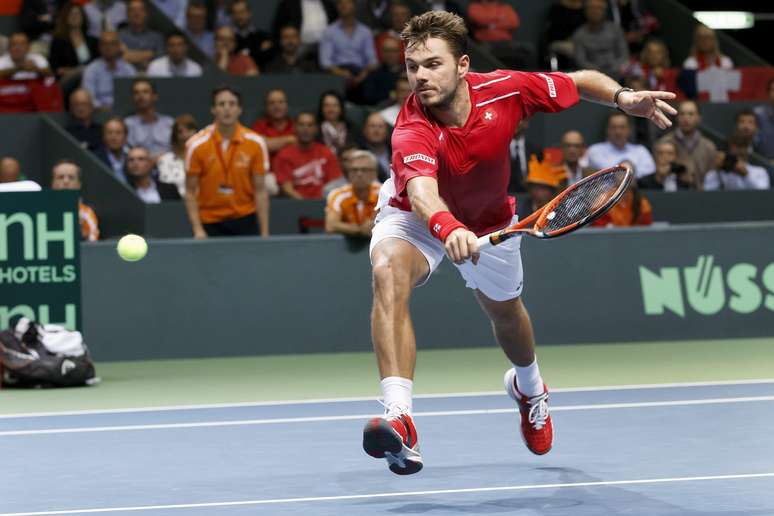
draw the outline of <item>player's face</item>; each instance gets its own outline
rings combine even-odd
[[[228,91],[222,91],[216,96],[211,110],[216,123],[227,126],[237,123],[242,111],[238,98],[232,93]]]
[[[437,38],[430,38],[424,43],[418,43],[406,49],[406,64],[408,77],[411,88],[416,94],[422,104],[428,107],[437,107],[441,108],[449,106],[457,90],[469,68],[469,57],[465,55],[456,59],[445,40]]]
[[[80,190],[81,184],[79,178],[77,166],[67,163],[58,165],[53,171],[52,186],[52,190]]]

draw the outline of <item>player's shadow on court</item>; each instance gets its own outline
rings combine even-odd
[[[497,497],[498,493],[487,493],[451,494],[441,502],[412,502],[394,506],[385,510],[398,514],[485,514],[508,513],[518,514],[522,512],[550,516],[597,516],[634,515],[685,516],[727,516],[739,514],[738,510],[723,510],[711,511],[692,509],[690,495],[682,496],[682,505],[671,504],[622,487],[603,486],[548,489],[550,495],[533,496],[527,491],[515,492],[506,498]],[[546,483],[567,483],[598,482],[602,479],[591,476],[576,468],[545,467],[530,469],[538,476],[545,477],[545,473],[557,475],[553,482],[535,482],[535,484]],[[746,516],[770,516],[770,511],[745,511]],[[454,498],[475,497],[483,501],[453,503]],[[396,502],[385,499],[371,502],[386,504]],[[492,477],[482,470],[482,478]],[[432,498],[444,495],[427,495]],[[630,487],[636,490],[641,485]],[[524,472],[529,476],[529,470]]]

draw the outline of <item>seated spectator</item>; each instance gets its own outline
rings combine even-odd
[[[49,59],[51,67],[58,79],[65,79],[73,77],[82,72],[86,65],[98,56],[98,40],[86,34],[85,15],[82,7],[72,2],[67,2],[62,8],[56,19],[50,50]]]
[[[529,163],[529,172],[525,179],[525,185],[528,196],[528,203],[521,202],[517,204],[517,212],[520,219],[525,218],[537,210],[542,208],[559,193],[562,184],[566,182],[567,178],[563,168],[560,166],[555,166],[550,164],[545,161],[539,162],[533,153]]]
[[[135,110],[135,114],[128,116],[124,119],[128,132],[127,142],[130,147],[140,146],[146,149],[151,155],[154,162],[162,154],[170,150],[170,142],[174,120],[170,116],[158,113],[156,107],[158,96],[155,86],[149,79],[136,79],[132,85],[132,99]]]
[[[187,140],[197,133],[197,125],[192,115],[185,114],[177,117],[172,127],[171,138],[171,150],[160,156],[157,162],[158,178],[160,182],[175,185],[181,197],[184,197],[185,193],[186,174],[184,161],[185,159],[185,147]]]
[[[552,4],[548,12],[545,33],[549,57],[555,56],[558,60],[554,69],[568,69],[573,64],[574,48],[572,37],[576,30],[584,24],[586,20],[584,12],[583,0],[560,0]]]
[[[774,79],[769,81],[767,89],[769,97],[768,103],[755,108],[754,111],[756,117],[757,125],[759,129],[756,136],[755,146],[758,152],[770,160],[774,160]]]
[[[670,192],[681,190],[689,190],[695,188],[695,180],[692,174],[685,165],[677,162],[677,148],[676,144],[668,140],[661,140],[654,145],[654,154],[656,169],[654,173],[641,177],[638,181],[638,186],[643,189],[652,190],[658,190]]]
[[[186,17],[185,30],[188,36],[195,45],[205,54],[210,58],[214,58],[215,54],[215,40],[213,32],[207,30],[207,7],[201,3],[195,3],[192,1],[188,6],[186,10]]]
[[[411,16],[411,10],[406,4],[399,0],[394,0],[390,6],[389,11],[390,28],[379,33],[376,37],[374,43],[378,61],[383,62],[384,58],[382,52],[382,47],[385,41],[390,40],[396,43],[399,47],[399,61],[401,65],[405,64],[404,45],[400,35]]]
[[[9,156],[0,157],[0,183],[11,183],[20,181],[21,177],[21,166],[18,160]]]
[[[120,41],[117,32],[105,31],[100,35],[99,42],[100,57],[91,62],[84,70],[82,82],[82,87],[91,94],[95,107],[109,111],[113,107],[114,95],[114,78],[123,77],[133,77],[137,74],[135,68],[121,57],[122,53]]]
[[[355,150],[348,152],[342,165],[348,183],[331,191],[327,196],[325,226],[326,233],[338,233],[346,235],[370,237],[374,223],[375,211],[381,185],[377,180],[377,160],[369,151]]]
[[[215,62],[220,69],[232,75],[254,76],[258,75],[258,69],[252,58],[248,55],[236,52],[236,42],[235,35],[232,29],[226,25],[217,29],[215,39]]]
[[[126,160],[126,168],[127,182],[141,200],[147,204],[158,204],[163,201],[172,200],[181,200],[176,185],[159,182],[153,177],[154,162],[151,157],[148,151],[142,147],[134,147],[128,153]]]
[[[390,176],[392,153],[389,138],[389,126],[378,112],[374,112],[367,117],[363,128],[362,148],[370,152],[376,158],[378,166],[378,179],[385,182]]]
[[[375,51],[373,38],[369,29],[355,18],[354,0],[337,0],[338,19],[325,29],[320,40],[319,51],[319,63],[322,70],[347,79],[348,90],[353,91],[364,81],[369,72],[377,68],[378,64]]]
[[[285,195],[294,199],[322,199],[325,185],[341,177],[341,171],[335,155],[324,145],[316,141],[318,131],[316,118],[314,114],[307,112],[302,112],[296,118],[295,126],[298,143],[286,146],[276,155],[273,166],[278,184]]]
[[[81,169],[76,163],[68,159],[61,159],[53,166],[52,171],[51,190],[81,190]],[[99,237],[98,219],[95,211],[80,199],[78,208],[81,233],[81,239],[85,241],[97,241]]]
[[[69,99],[69,119],[65,128],[80,144],[84,148],[94,152],[101,146],[102,140],[102,125],[93,119],[94,107],[90,94],[87,89],[79,88],[71,93]]]
[[[121,0],[92,0],[84,4],[84,10],[88,23],[88,29],[87,34],[92,37],[97,38],[105,31],[117,31],[119,27],[127,21],[127,6],[125,2]]]
[[[11,156],[0,157],[0,192],[40,191],[41,187],[34,181],[22,179],[20,162]]]
[[[147,27],[147,9],[144,0],[128,0],[127,5],[127,26],[119,30],[119,37],[126,50],[123,57],[139,70],[145,70],[150,62],[156,57],[162,54],[164,50],[164,41],[161,34]]]
[[[733,132],[745,139],[747,141],[748,153],[753,151],[753,146],[758,134],[758,128],[757,119],[754,112],[749,109],[744,109],[736,113],[734,130]]]
[[[374,33],[378,33],[390,27],[390,7],[395,4],[397,0],[356,0],[356,18],[370,28]]]
[[[587,154],[589,165],[596,170],[615,166],[626,160],[632,162],[638,178],[655,172],[655,163],[649,151],[642,145],[630,143],[629,139],[631,132],[630,119],[626,114],[619,112],[613,112],[608,116],[607,127],[607,141],[594,144],[589,147]]]
[[[367,78],[362,83],[360,95],[360,99],[363,103],[371,105],[379,104],[388,99],[391,93],[395,88],[396,81],[405,71],[405,65],[401,64],[400,59],[400,46],[398,42],[392,39],[385,39],[382,44],[382,50],[383,60],[379,67],[368,74]]]
[[[626,77],[638,77],[643,79],[643,89],[665,91],[667,90],[667,85],[664,79],[664,72],[671,66],[669,58],[669,49],[663,41],[656,39],[651,39],[646,43],[641,52],[639,61],[633,61],[627,68],[624,73]]]
[[[512,41],[514,33],[521,23],[518,15],[511,5],[498,0],[473,0],[468,9],[467,20],[471,27],[471,31],[474,39],[480,42],[495,42]]]
[[[702,135],[699,129],[701,118],[698,105],[694,100],[684,100],[679,103],[675,129],[661,138],[658,142],[670,142],[675,145],[677,152],[677,162],[686,166],[688,174],[695,180],[693,188],[699,190],[703,189],[705,174],[714,167],[717,153],[717,149],[714,143]]]
[[[113,173],[116,179],[124,183],[127,183],[126,170],[126,159],[128,154],[129,148],[127,144],[127,129],[123,120],[119,117],[112,117],[106,121],[103,127],[103,143],[100,149],[96,153],[97,157],[107,165]]]
[[[175,26],[180,28],[184,26],[185,21],[186,9],[189,0],[151,0],[154,5],[171,21],[175,24]]]
[[[205,0],[213,6],[207,18],[207,25],[211,27],[233,26],[233,22],[231,19],[229,5],[231,0]]]
[[[293,120],[288,113],[288,101],[286,93],[281,89],[274,89],[267,92],[264,100],[265,116],[257,120],[251,128],[254,131],[265,138],[269,152],[273,156],[284,147],[291,144],[297,143]]]
[[[279,50],[274,57],[266,64],[265,73],[291,74],[314,73],[320,72],[316,60],[311,59],[302,52],[301,45],[300,33],[297,27],[288,25],[281,28],[279,35]]]
[[[202,69],[200,65],[188,57],[188,45],[184,35],[180,32],[172,32],[166,38],[166,55],[154,59],[148,66],[147,75],[151,77],[197,77],[202,75]]]
[[[629,53],[626,39],[620,27],[606,18],[607,0],[587,0],[585,8],[586,23],[573,33],[574,60],[577,67],[595,69],[615,78],[620,76],[629,59]]]
[[[278,5],[273,24],[273,33],[278,34],[281,27],[291,25],[300,28],[301,42],[305,49],[315,49],[319,43],[323,33],[331,22],[336,19],[337,13],[334,0],[285,0]]]
[[[508,192],[526,192],[525,180],[529,172],[529,162],[531,156],[541,154],[541,149],[526,139],[526,131],[529,126],[529,119],[523,117],[516,127],[512,139],[509,145],[509,151],[511,163],[511,176],[509,180]]]
[[[749,156],[749,141],[747,137],[736,132],[729,138],[727,151],[720,154],[716,169],[709,171],[704,178],[704,190],[766,190],[770,188],[770,177],[765,168],[750,164],[748,160]]]
[[[632,181],[629,187],[618,202],[607,212],[591,224],[592,226],[603,227],[620,227],[643,226],[651,225],[653,221],[652,208],[650,203],[646,197],[639,191],[636,181]],[[620,165],[631,165],[625,161]]]
[[[560,145],[562,154],[562,161],[561,165],[564,169],[567,177],[568,184],[572,184],[595,172],[593,168],[582,166],[579,162],[585,151],[585,144],[584,139],[581,133],[575,130],[571,130],[564,133],[561,139]]]
[[[734,66],[733,61],[727,56],[721,53],[715,31],[704,25],[698,24],[695,30],[693,45],[689,56],[683,63],[683,68],[689,70],[703,70],[714,67],[724,69],[732,69]]]
[[[52,75],[48,61],[41,55],[30,52],[30,46],[28,36],[22,32],[17,32],[10,35],[9,42],[8,52],[0,57],[0,79],[25,80],[37,79],[46,76]]]
[[[253,23],[251,10],[247,0],[234,0],[231,5],[231,18],[236,37],[236,52],[247,52],[259,68],[262,69],[271,57],[273,50],[273,44],[271,35],[257,29]]]
[[[391,127],[394,127],[400,110],[412,91],[408,79],[405,74],[401,74],[398,78],[395,84],[395,88],[391,95],[394,99],[395,103],[383,109],[379,112]]]
[[[340,94],[334,91],[329,91],[322,94],[320,100],[318,110],[318,119],[321,120],[320,129],[322,142],[337,156],[347,143],[352,141],[351,135],[349,131],[349,126],[344,116],[344,101]]]

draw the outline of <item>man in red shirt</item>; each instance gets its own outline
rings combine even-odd
[[[270,153],[273,156],[281,149],[287,145],[297,143],[294,128],[293,120],[288,114],[288,101],[286,93],[281,89],[272,89],[265,95],[265,116],[255,121],[251,129],[265,138]]]
[[[382,188],[370,251],[373,273],[372,335],[380,373],[386,415],[366,422],[362,446],[369,455],[387,460],[391,472],[408,475],[422,469],[417,433],[411,417],[416,344],[408,306],[413,287],[424,284],[446,254],[454,262],[492,323],[496,339],[513,365],[505,374],[506,393],[517,403],[521,418],[521,431],[528,449],[537,454],[547,453],[552,447],[553,430],[547,404],[548,394],[536,363],[531,322],[520,297],[523,288],[519,237],[479,252],[477,238],[514,222],[514,200],[507,195],[509,175],[509,142],[519,121],[538,111],[555,112],[573,106],[582,97],[619,108],[629,114],[649,118],[662,129],[672,125],[666,115],[676,111],[663,101],[675,97],[671,92],[634,92],[595,70],[565,73],[530,73],[502,70],[486,74],[469,72],[470,61],[465,52],[467,33],[463,19],[448,12],[428,12],[411,19],[403,32],[408,77],[413,91],[401,109],[393,134],[392,176]]]
[[[278,184],[286,196],[296,199],[322,199],[325,185],[341,177],[342,173],[335,155],[324,145],[316,141],[318,130],[316,116],[308,112],[302,112],[297,116],[295,126],[298,143],[286,146],[276,155],[273,165]]]

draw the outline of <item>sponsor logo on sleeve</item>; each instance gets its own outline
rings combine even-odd
[[[545,79],[547,83],[550,98],[555,98],[557,97],[557,93],[554,81],[551,77],[543,73],[538,74]]]
[[[404,157],[403,160],[404,164],[416,161],[423,161],[428,163],[432,165],[436,165],[436,160],[433,158],[423,154],[419,153],[415,153]]]

